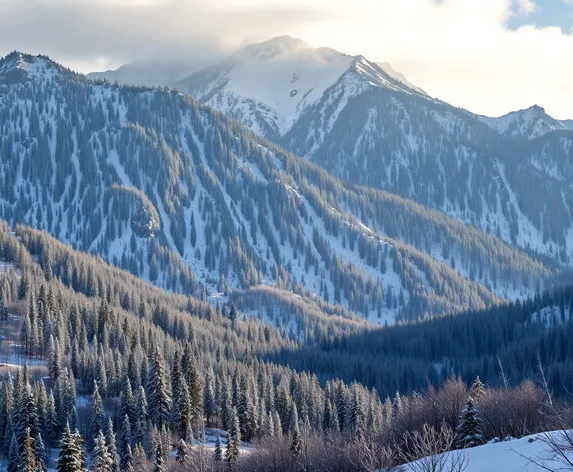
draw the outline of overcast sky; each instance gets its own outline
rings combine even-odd
[[[573,118],[573,0],[180,0],[0,0],[0,56],[14,49],[32,53],[43,53],[64,64],[82,72],[115,68],[127,62],[160,56],[188,58],[202,64],[228,53],[246,44],[285,34],[300,38],[314,46],[328,46],[349,54],[361,54],[374,61],[387,61],[430,94],[478,113],[497,115],[538,103],[556,118]]]

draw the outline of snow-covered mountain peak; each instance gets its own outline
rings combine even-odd
[[[0,84],[7,84],[29,80],[42,81],[49,79],[53,79],[57,74],[65,72],[72,74],[71,72],[53,61],[46,56],[39,55],[35,56],[15,51],[0,59]]]
[[[533,139],[552,131],[568,129],[565,125],[547,114],[544,108],[538,105],[534,105],[526,109],[515,111],[499,117],[493,118],[480,115],[479,119],[493,129],[505,136],[520,137],[525,137],[529,139]]]
[[[362,56],[349,56],[329,48],[314,48],[303,41],[289,36],[281,36],[264,42],[247,46],[215,65],[202,70],[174,85],[190,94],[203,103],[211,105],[245,124],[258,133],[271,138],[277,138],[286,134],[305,111],[322,100],[328,100],[326,96],[335,84],[350,84],[350,89],[344,91],[344,95],[361,93],[371,86],[412,93],[418,92],[409,85],[390,75],[377,65]]]
[[[239,57],[246,56],[262,60],[266,60],[276,58],[286,58],[296,56],[304,51],[313,50],[312,46],[301,40],[287,35],[284,35],[259,43],[249,45],[234,54]]]

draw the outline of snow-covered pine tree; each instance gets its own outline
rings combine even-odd
[[[36,459],[34,453],[34,440],[30,434],[30,430],[28,427],[26,430],[21,449],[20,463],[19,472],[36,472]]]
[[[477,376],[472,385],[470,389],[470,396],[474,402],[479,402],[480,397],[485,393],[485,387],[478,376]]]
[[[17,440],[15,434],[12,434],[11,437],[9,448],[7,472],[18,472],[20,464],[20,455]]]
[[[106,435],[106,445],[112,461],[112,472],[119,472],[119,459],[117,451],[117,447],[116,438],[113,428],[113,424],[111,418],[109,418],[108,423]]]
[[[163,448],[160,442],[159,442],[156,447],[153,465],[153,472],[165,472],[165,459],[163,455]]]
[[[47,472],[47,458],[46,449],[42,437],[39,432],[35,439],[34,444],[34,454],[36,461],[36,467],[35,472]]]
[[[291,412],[290,425],[289,429],[291,434],[291,441],[290,448],[291,452],[295,455],[299,455],[301,451],[302,447],[302,439],[300,433],[297,408],[295,403],[293,402],[292,408]]]
[[[92,472],[112,472],[113,463],[106,444],[105,438],[101,429],[97,434],[94,441],[94,447],[92,452],[90,468]]]
[[[67,425],[64,431],[60,444],[56,468],[57,472],[83,472],[82,461],[82,452],[78,447],[77,441],[70,429],[69,425]]]
[[[222,462],[223,457],[223,453],[221,444],[220,433],[218,433],[217,438],[217,439],[213,453],[213,460],[218,463]]]
[[[149,381],[148,398],[148,406],[150,418],[159,429],[168,423],[170,415],[171,401],[168,383],[163,360],[158,348],[156,347],[153,352],[151,369]]]
[[[99,388],[97,383],[94,379],[94,390],[91,397],[91,402],[92,418],[91,427],[92,433],[94,438],[98,436],[99,432],[103,431],[104,425],[104,412],[103,405],[101,397],[99,393]]]
[[[466,406],[462,411],[459,424],[457,430],[457,444],[458,448],[465,448],[474,447],[482,443],[483,437],[479,419],[479,411],[475,408],[471,395],[466,402]]]
[[[189,458],[189,449],[186,442],[185,442],[183,438],[180,438],[177,445],[176,452],[176,461],[180,464],[186,464]]]
[[[134,450],[133,459],[133,463],[132,463],[134,471],[141,471],[146,469],[147,463],[147,459],[144,448],[141,443],[137,443]]]
[[[131,462],[132,459],[131,454],[131,446],[132,440],[131,429],[128,415],[124,414],[121,424],[121,427],[119,437],[119,448],[120,466],[120,470],[124,471]]]

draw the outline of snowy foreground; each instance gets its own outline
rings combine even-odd
[[[550,470],[557,471],[572,470],[562,463],[552,460],[553,455],[549,446],[543,438],[550,435],[554,438],[559,439],[562,433],[555,432],[537,434],[518,439],[487,444],[466,450],[467,456],[467,466],[463,472],[538,472]],[[398,467],[394,472],[416,472],[420,470],[416,463]],[[573,461],[573,450],[569,456]],[[449,472],[450,468],[446,467],[444,472]],[[542,463],[546,468],[541,467]]]

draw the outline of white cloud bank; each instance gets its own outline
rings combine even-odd
[[[362,54],[372,60],[387,61],[430,94],[478,113],[497,115],[538,103],[557,118],[573,118],[573,34],[566,35],[558,28],[537,28],[525,26],[513,31],[505,26],[513,11],[529,14],[537,7],[533,0],[281,0],[102,0],[34,0],[0,0],[0,54],[16,49],[44,53],[86,71],[162,54],[195,56],[203,62],[210,53],[218,56],[246,44],[284,34],[300,37],[315,46],[328,46],[350,54]]]

